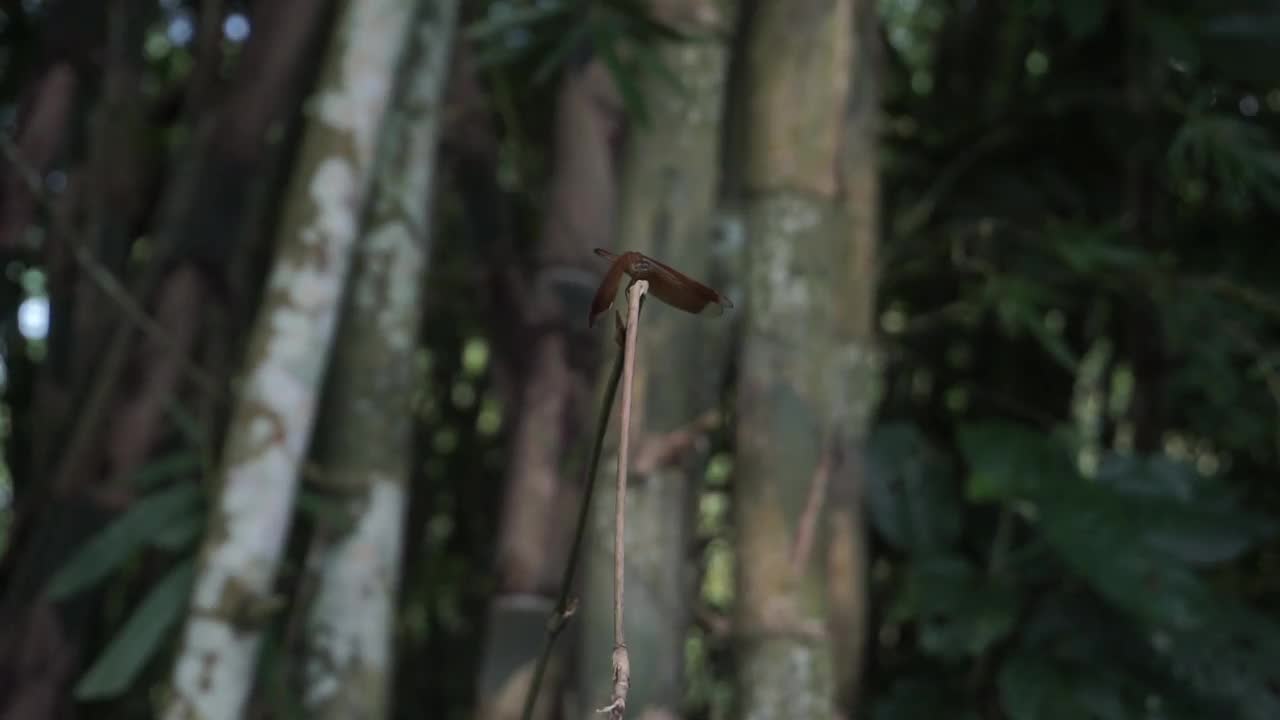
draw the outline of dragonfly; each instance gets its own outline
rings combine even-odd
[[[612,262],[594,297],[590,310],[588,322],[590,328],[598,318],[612,306],[625,274],[633,280],[646,280],[649,284],[649,293],[665,303],[688,313],[718,316],[734,306],[727,297],[717,291],[661,262],[636,251],[628,251],[618,255],[597,247],[595,254]]]

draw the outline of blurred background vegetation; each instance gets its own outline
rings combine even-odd
[[[295,221],[281,212],[312,176],[318,88],[340,56],[405,45],[379,141],[357,242],[356,284],[388,196],[431,215],[415,232],[425,256],[412,350],[371,365],[358,350],[376,336],[350,303],[323,354],[334,352],[311,446],[317,473],[304,461],[271,607],[251,622],[262,642],[245,717],[515,718],[567,552],[613,328],[586,330],[586,306],[604,269],[590,248],[641,249],[725,291],[738,308],[718,319],[691,318],[649,302],[641,336],[638,480],[628,581],[634,717],[1095,720],[1280,719],[1280,251],[1280,4],[1272,0],[464,0],[400,0],[416,29],[403,41],[353,30],[359,0],[6,0],[0,4],[0,102],[5,160],[0,191],[0,443],[0,718],[149,717],[165,706],[193,583],[226,521],[212,509],[229,466],[240,380],[256,361],[250,336],[269,320],[271,269]],[[359,374],[404,374],[407,390],[374,396],[411,439],[393,454],[407,478],[390,621],[386,698],[326,706],[308,692],[317,625],[305,619],[327,572],[307,560],[324,537],[349,531],[364,506],[322,480],[351,414],[326,403]],[[830,422],[842,452],[809,581],[799,592],[818,631],[754,627],[756,549],[776,544],[751,509],[779,492],[796,509],[821,470]],[[609,497],[604,494],[585,552],[579,603],[538,716],[587,718],[607,697]],[[770,230],[770,202],[797,198],[838,218],[828,236],[810,241]],[[814,300],[794,337],[766,308],[783,304],[770,263],[795,250],[781,283]],[[765,416],[817,395],[836,407],[803,411],[810,448]],[[395,123],[429,128],[439,155],[410,153]],[[764,660],[754,635],[776,631],[801,654]],[[414,181],[386,174],[396,155],[433,169]],[[439,93],[412,100],[412,77],[442,72]],[[793,166],[769,128],[797,128]],[[761,392],[761,356],[787,369]],[[776,448],[796,470],[759,478],[781,462],[750,443]],[[804,175],[810,152],[835,179]],[[831,148],[809,140],[831,126],[840,136]],[[447,74],[427,56],[446,42]],[[795,358],[822,360],[814,381]],[[850,347],[874,360],[848,364]]]

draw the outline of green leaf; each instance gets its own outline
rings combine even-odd
[[[1201,476],[1186,463],[1163,456],[1144,457],[1110,454],[1100,465],[1098,483],[1102,488],[1113,491],[1120,496],[1111,501],[1122,505],[1115,511],[1141,532],[1141,542],[1147,547],[1190,565],[1207,565],[1225,562],[1238,556],[1259,542],[1276,536],[1277,528],[1272,518],[1242,509],[1229,501],[1226,488]]]
[[[151,540],[151,546],[168,551],[178,551],[192,546],[202,535],[204,528],[203,515],[199,515],[190,522],[178,523],[156,534]]]
[[[511,4],[494,4],[506,8],[506,12],[498,13],[491,12],[489,17],[475,21],[465,31],[466,37],[472,41],[482,41],[516,29],[528,29],[531,25],[566,14],[573,8],[567,3],[540,3],[536,5],[512,8]]]
[[[633,0],[607,0],[601,4],[608,8],[612,15],[628,28],[628,34],[645,44],[652,44],[656,41],[689,41],[711,39],[705,33],[693,32],[665,23],[654,14],[652,4],[648,2]]]
[[[1217,194],[1228,200],[1240,200],[1257,195],[1268,199],[1280,192],[1280,154],[1265,128],[1248,120],[1223,113],[1210,112],[1191,116],[1176,133],[1167,153],[1168,168],[1175,177],[1183,179],[1208,179],[1217,186]]]
[[[565,62],[567,58],[580,49],[586,41],[591,29],[590,25],[586,23],[580,23],[573,26],[560,40],[534,72],[532,79],[533,85],[540,85],[547,81]]]
[[[1038,282],[1026,277],[1011,275],[990,275],[982,287],[979,302],[993,310],[1003,329],[1013,337],[1023,330],[1030,332],[1052,358],[1070,372],[1074,372],[1079,360],[1061,336],[1050,331],[1045,324],[1044,318],[1049,309],[1061,309],[1069,306],[1069,298],[1042,281]]]
[[[1076,353],[1070,348],[1061,334],[1053,332],[1047,327],[1043,319],[1043,313],[1027,305],[1014,305],[1014,316],[1031,334],[1055,362],[1065,370],[1073,374],[1077,371],[1080,361]]]
[[[1141,270],[1151,262],[1149,254],[1140,247],[1133,247],[1121,226],[1099,226],[1056,221],[1047,222],[1043,234],[1051,244],[1050,251],[1074,272],[1092,281],[1094,276],[1114,271],[1131,273]]]
[[[1036,658],[1018,655],[1003,664],[998,679],[1002,706],[1006,714],[1013,720],[1046,720],[1080,712],[1080,708],[1074,706],[1073,699],[1065,681],[1045,662]]]
[[[638,67],[641,71],[651,74],[663,83],[677,101],[692,101],[691,91],[687,84],[665,61],[661,53],[656,48],[646,44],[639,44],[634,47]]]
[[[1189,464],[1164,456],[1143,457],[1129,454],[1111,453],[1103,457],[1099,464],[1097,478],[1100,485],[1113,488],[1121,493],[1134,495],[1165,498],[1182,501],[1190,501],[1198,496],[1203,481]]]
[[[963,529],[964,508],[957,483],[938,453],[913,425],[890,424],[876,428],[868,440],[867,449],[868,474],[867,501],[872,524],[885,540],[898,549],[916,551],[947,548],[955,543]]]
[[[1215,565],[1234,559],[1261,541],[1275,537],[1275,523],[1268,518],[1233,508],[1219,508],[1162,501],[1148,503],[1133,515],[1133,521],[1142,527],[1144,544],[1149,548],[1192,566]]]
[[[1248,620],[1255,628],[1233,628],[1230,618],[1208,632],[1166,636],[1162,651],[1153,657],[1152,665],[1169,675],[1171,682],[1186,693],[1189,701],[1209,710],[1198,713],[1195,717],[1229,717],[1241,720],[1272,720],[1280,716],[1280,698],[1273,689],[1274,647],[1271,653],[1249,651],[1243,645],[1260,642],[1254,636],[1257,629],[1270,630],[1263,635],[1274,635],[1275,629],[1268,619],[1258,617],[1255,612]]]
[[[201,524],[203,515],[203,496],[199,487],[193,483],[184,483],[141,498],[116,520],[90,539],[55,573],[46,590],[52,600],[62,600],[91,586],[105,578],[158,536],[176,526],[187,524]]]
[[[906,581],[895,603],[892,615],[898,621],[914,620],[918,622],[921,647],[929,654],[945,659],[958,659],[977,656],[1008,635],[1013,629],[1021,603],[1017,590],[1005,580],[984,575],[964,559],[953,555],[926,557],[911,564],[906,576]]]
[[[1098,592],[1116,606],[1134,614],[1153,626],[1189,630],[1203,628],[1212,611],[1213,599],[1204,585],[1186,566],[1167,554],[1153,550],[1143,542],[1145,528],[1133,514],[1134,506],[1095,486],[1081,486],[1052,500],[1047,496],[1041,499],[1041,526],[1046,537],[1060,557]]]
[[[1138,709],[1131,698],[1124,697],[1119,688],[1103,679],[1084,674],[1082,668],[1062,667],[1041,657],[1021,653],[1012,657],[1002,665],[998,680],[1002,705],[1010,720],[1076,720],[1080,718],[1095,720],[1130,720]]]
[[[1259,719],[1278,715],[1249,716],[1244,703],[1265,708],[1265,701],[1254,703],[1257,698],[1232,697],[1234,690],[1252,682],[1274,664],[1259,660],[1242,666],[1229,653],[1223,654],[1224,637],[1231,632],[1230,623],[1213,628],[1206,634],[1151,631],[1098,604],[1094,597],[1068,591],[1050,595],[1036,608],[1024,628],[1020,650],[1010,661],[1036,658],[1059,680],[1071,678],[1070,692],[1087,704],[1096,717],[1145,718],[1148,697],[1160,697],[1160,718],[1167,720],[1194,720],[1223,717]],[[1038,673],[1009,668],[1010,677],[1004,677],[1002,667],[1001,692],[1006,701],[1033,707],[1038,694],[1050,694],[1036,684]],[[1262,672],[1249,672],[1248,665]]]
[[[595,47],[617,86],[629,118],[639,127],[648,127],[650,118],[639,82],[639,73],[630,63],[624,63],[616,45],[623,40],[617,32],[598,30],[592,34]]]
[[[1106,0],[1071,0],[1058,4],[1069,33],[1072,37],[1077,39],[1093,35],[1100,29],[1106,17],[1110,3]]]
[[[1150,626],[1188,631],[1205,629],[1218,613],[1218,601],[1192,569],[1196,566],[1233,557],[1257,541],[1273,535],[1271,520],[1226,505],[1183,501],[1168,496],[1123,492],[1113,469],[1108,483],[1080,478],[1049,436],[1018,426],[990,423],[960,428],[957,439],[970,467],[970,496],[981,499],[1026,500],[1036,508],[1038,527],[1056,554],[1093,589],[1117,607],[1140,618]]]
[[[194,560],[187,560],[174,567],[151,590],[77,684],[74,691],[75,697],[81,701],[100,700],[117,697],[130,688],[145,665],[156,653],[169,631],[182,615],[194,578]]]
[[[961,426],[957,433],[957,441],[969,467],[969,477],[966,489],[969,499],[976,501],[1007,500],[1023,498],[1034,494],[1044,487],[1058,487],[1069,482],[1074,475],[1069,456],[1047,435],[1012,423],[992,422]]]

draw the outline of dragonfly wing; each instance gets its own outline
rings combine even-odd
[[[598,288],[591,305],[588,323],[589,327],[593,326],[597,318],[611,307],[617,294],[623,276],[626,272],[626,264],[623,260],[625,256],[614,260]],[[598,249],[595,252],[603,257],[614,257],[605,251]]]
[[[663,302],[690,313],[717,316],[723,314],[726,307],[733,307],[728,299],[713,289],[654,259],[641,256],[647,262],[645,278],[650,281],[651,292]]]

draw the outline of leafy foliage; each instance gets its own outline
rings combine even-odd
[[[650,73],[679,91],[682,82],[664,63],[656,51],[657,44],[663,41],[696,42],[696,36],[655,19],[645,3],[634,0],[553,0],[535,4],[496,2],[489,5],[489,15],[473,24],[468,31],[468,37],[480,45],[480,66],[530,64],[534,69],[530,78],[533,85],[542,86],[577,59],[593,54],[603,60],[616,84],[630,116],[639,124],[648,124],[649,116],[641,88],[644,76]]]
[[[122,515],[83,545],[57,572],[50,581],[47,592],[53,599],[64,599],[100,582],[145,548],[152,544],[171,549],[193,541],[198,530],[203,527],[204,506],[202,493],[199,487],[189,482],[172,486],[139,499]]]
[[[187,560],[174,567],[154,585],[123,626],[76,685],[75,696],[82,700],[99,700],[115,697],[130,688],[147,661],[154,657],[185,610],[194,576],[194,560]]]
[[[968,467],[970,501],[999,504],[1021,516],[1021,546],[1004,549],[1010,560],[981,567],[952,549],[931,545],[900,545],[910,553],[885,621],[913,625],[920,653],[943,664],[999,660],[993,682],[1008,718],[1143,717],[1154,693],[1167,717],[1195,717],[1206,708],[1239,717],[1265,717],[1280,702],[1268,688],[1273,659],[1280,653],[1280,625],[1214,587],[1202,571],[1237,560],[1274,536],[1275,521],[1234,504],[1220,485],[1165,457],[1116,456],[1092,479],[1077,474],[1061,440],[1005,421],[960,426],[956,441]],[[892,431],[897,438],[917,437],[913,444],[899,442],[894,467],[914,467],[910,458],[939,453],[919,443],[919,435],[899,426]],[[872,520],[892,543],[898,507],[872,499]],[[926,717],[911,714],[896,691],[882,698],[884,717]],[[919,523],[931,521],[935,533],[955,533],[953,515],[916,513]],[[935,472],[922,482],[955,485],[945,471]],[[1023,553],[1044,571],[1028,573]],[[883,492],[877,479],[869,490],[870,498]]]
[[[867,508],[886,560],[876,576],[878,640],[870,680],[872,717],[900,719],[951,716],[960,708],[992,719],[1277,717],[1277,606],[1261,588],[1274,588],[1280,499],[1269,481],[1279,464],[1275,363],[1280,327],[1275,280],[1280,268],[1265,228],[1280,215],[1276,186],[1280,93],[1255,67],[1280,60],[1280,48],[1265,34],[1276,18],[1274,7],[1258,2],[1146,4],[1136,15],[1107,2],[1017,2],[1009,12],[924,0],[913,17],[887,12],[894,64],[889,83],[886,181],[892,227],[883,255],[884,341],[894,359],[882,425],[868,443]]]
[[[876,429],[868,444],[868,463],[872,471],[867,496],[871,520],[884,539],[899,550],[922,552],[936,551],[952,546],[962,533],[963,507],[960,496],[952,482],[939,481],[947,477],[947,468],[943,459],[914,427],[901,424],[888,424]]]

